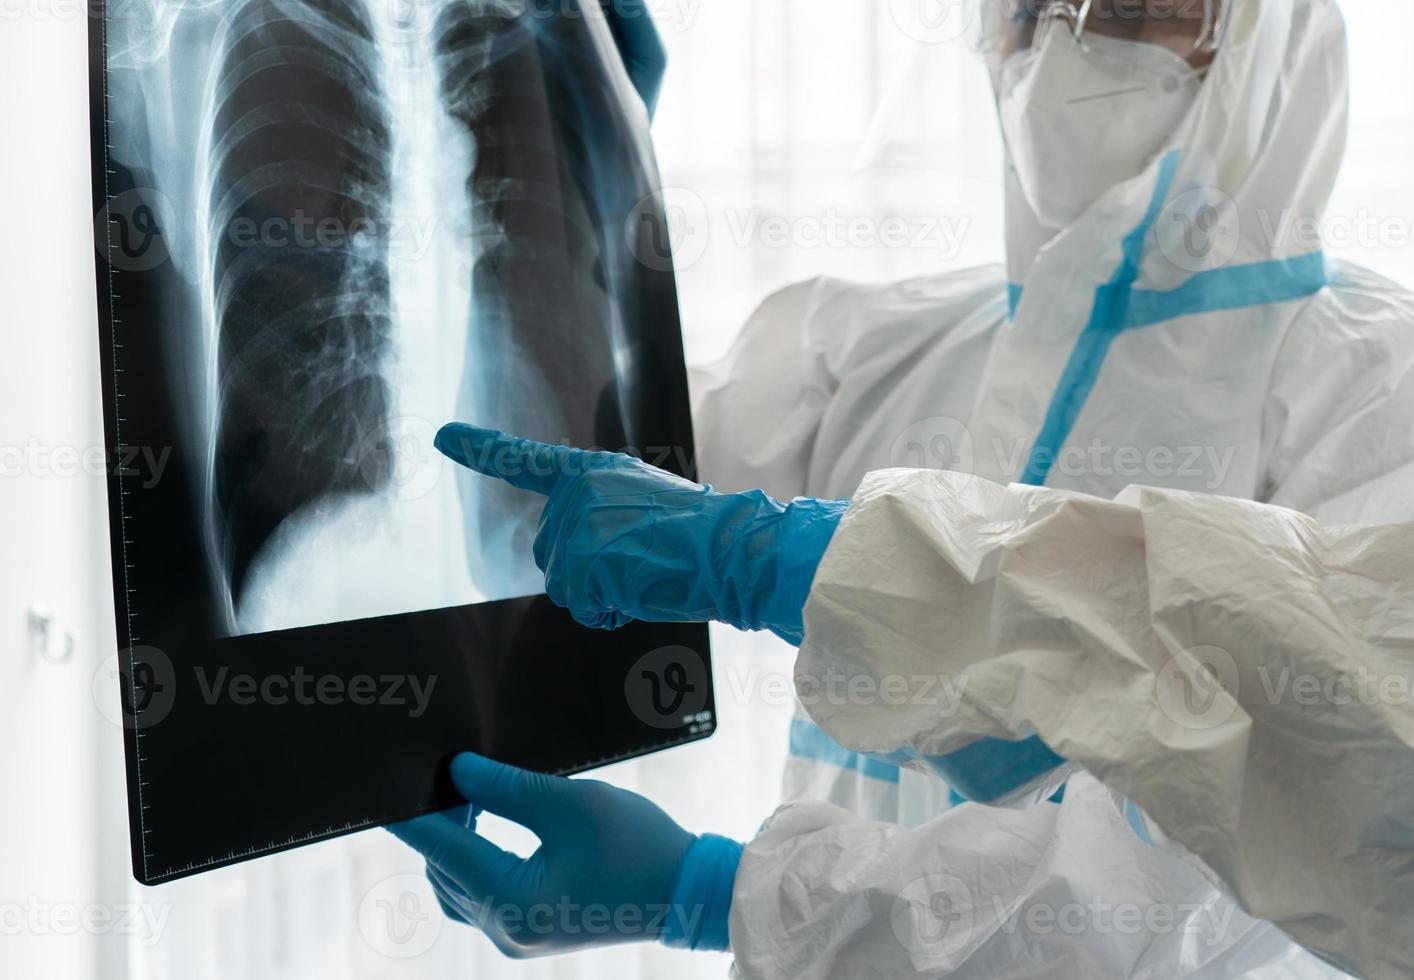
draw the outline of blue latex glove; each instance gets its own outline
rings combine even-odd
[[[650,120],[654,114],[666,71],[667,56],[659,34],[652,19],[647,0],[599,0],[629,76],[647,108]]]
[[[768,629],[797,646],[803,639],[802,613],[818,566],[849,503],[801,498],[786,505],[759,491],[724,495],[623,454],[584,451],[513,438],[496,431],[453,423],[439,431],[434,445],[448,457],[479,472],[505,480],[513,486],[548,496],[534,544],[534,559],[546,576],[546,593],[584,625],[614,630],[634,619],[655,622],[724,622],[742,629]]]
[[[427,873],[446,915],[481,929],[505,955],[521,958],[622,943],[657,939],[679,948],[723,950],[728,946],[728,913],[742,845],[719,836],[694,837],[646,798],[596,781],[553,777],[500,764],[468,752],[455,757],[450,771],[455,786],[478,813],[483,809],[525,826],[540,839],[541,847],[527,860],[502,850],[464,824],[465,810],[424,816],[388,828],[427,859]]]

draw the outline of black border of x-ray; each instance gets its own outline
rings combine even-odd
[[[133,713],[135,669],[171,679],[171,717],[192,700],[195,681],[132,638],[132,594],[125,583],[124,511],[144,504],[123,486],[118,377],[157,383],[143,330],[128,330],[118,344],[116,326],[157,294],[147,276],[129,276],[120,295],[112,286],[121,273],[108,262],[108,202],[138,184],[133,174],[112,165],[107,156],[106,0],[92,0],[88,7],[91,161],[100,363],[108,469],[109,544],[111,549],[133,877],[142,884],[157,884],[453,806],[461,802],[446,773],[446,761],[468,742],[457,711],[418,724],[419,754],[396,756],[382,771],[371,761],[390,750],[380,726],[365,724],[371,715],[333,709],[316,731],[350,779],[334,788],[343,820],[284,820],[281,808],[301,804],[294,796],[330,802],[322,771],[279,771],[301,753],[271,738],[262,746],[251,742],[250,732],[278,719],[278,709],[257,705],[204,711],[205,725],[188,719],[185,729],[168,728],[182,744],[175,757],[138,756],[143,733],[162,730]],[[272,651],[300,649],[300,665],[333,655],[345,677],[376,670],[389,648],[397,650],[399,667],[436,666],[438,645],[474,637],[499,641],[493,669],[513,678],[497,712],[559,720],[557,737],[536,744],[474,746],[508,762],[565,776],[707,738],[716,727],[706,624],[634,624],[614,634],[582,628],[542,596],[213,641],[209,649],[183,652],[184,665],[208,670],[267,667]],[[655,722],[624,685],[642,662],[662,669],[665,659],[686,669],[701,723]],[[183,803],[218,784],[240,797],[246,846],[211,851],[212,810]],[[674,350],[661,351],[656,369],[680,372],[683,406],[673,406],[689,466],[694,457],[679,334]],[[610,723],[634,732],[616,751],[594,751],[595,733]],[[175,500],[158,497],[145,502],[169,520],[197,519]],[[356,636],[371,661],[327,643],[318,651],[313,640]],[[452,677],[453,697],[475,698],[470,676]],[[385,808],[363,804],[378,793],[418,803]],[[162,839],[183,841],[163,863],[151,859]],[[162,575],[185,575],[185,569],[157,569],[143,587],[160,591]],[[160,806],[177,808],[154,827],[146,815]],[[555,655],[568,642],[575,647],[569,657]],[[409,633],[418,633],[419,645],[407,644]],[[233,737],[235,718],[246,727]],[[549,656],[533,665],[523,657]]]

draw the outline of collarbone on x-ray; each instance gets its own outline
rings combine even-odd
[[[621,266],[631,246],[604,203],[651,191],[640,173],[617,178],[594,157],[616,141],[596,134],[615,120],[594,117],[612,101],[583,82],[585,14],[510,0],[242,0],[171,5],[139,36],[115,37],[124,84],[139,86],[148,145],[134,150],[177,216],[171,239],[189,246],[173,258],[193,293],[202,331],[191,351],[191,438],[199,446],[203,543],[229,634],[251,633],[531,594],[542,588],[529,554],[537,505],[513,490],[442,468],[430,450],[431,433],[456,417],[550,441],[629,445],[634,345]]]

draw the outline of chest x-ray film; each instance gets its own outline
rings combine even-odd
[[[151,883],[456,804],[445,763],[463,748],[543,771],[572,772],[702,737],[714,724],[705,627],[636,625],[614,634],[582,629],[546,599],[531,548],[540,500],[440,460],[431,436],[454,418],[553,443],[633,451],[666,468],[690,474],[693,454],[676,298],[645,111],[628,81],[597,0],[111,0],[90,22],[95,223],[118,645],[110,687],[126,732],[134,874]]]

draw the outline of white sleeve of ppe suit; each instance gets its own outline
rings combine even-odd
[[[1252,915],[1275,924],[1307,948],[1364,976],[1414,976],[1414,617],[1414,525],[1328,528],[1295,511],[1220,497],[1131,488],[1113,502],[1031,487],[1005,487],[950,472],[892,470],[871,474],[855,499],[820,568],[805,616],[806,639],[797,667],[798,688],[819,690],[818,679],[833,673],[881,696],[814,700],[810,713],[836,741],[859,752],[889,753],[908,746],[923,755],[943,755],[983,736],[1012,738],[1035,735],[1129,800]],[[943,703],[927,692],[950,691]]]
[[[964,804],[915,829],[867,821],[826,803],[800,803],[781,809],[746,849],[737,879],[730,920],[736,976],[749,980],[843,980],[928,977],[1070,980],[1183,976],[1210,979],[1247,977],[1247,964],[1289,960],[1294,946],[1273,927],[1248,918],[1179,854],[1145,844],[1124,821],[1121,800],[1083,773],[1072,779],[1064,802],[1011,811]],[[1298,967],[1282,976],[1312,976]]]

